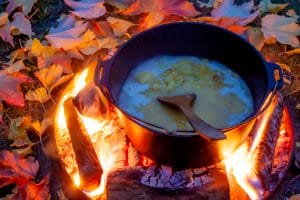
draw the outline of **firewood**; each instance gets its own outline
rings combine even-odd
[[[71,140],[79,170],[79,173],[81,178],[81,182],[80,187],[85,190],[90,190],[95,189],[99,185],[101,176],[103,172],[102,168],[97,157],[97,155],[93,147],[93,145],[85,128],[80,117],[78,112],[72,101],[72,98],[70,98],[65,101],[64,106],[65,113],[67,125],[70,134]]]
[[[272,114],[267,124],[264,128],[263,137],[261,141],[256,150],[257,154],[257,156],[255,162],[255,166],[256,166],[255,170],[261,181],[264,187],[267,192],[269,189],[272,169],[272,165],[275,154],[275,150],[276,144],[279,134],[279,130],[281,123],[280,124],[283,114],[284,101],[282,96],[281,95],[277,95],[276,99],[273,101],[276,101],[275,104]]]

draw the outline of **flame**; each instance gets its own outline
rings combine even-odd
[[[75,97],[89,82],[93,81],[91,75],[94,71],[94,66],[87,66],[86,69],[76,74],[72,81],[67,85],[58,103],[55,115],[54,126],[55,138],[58,150],[58,152],[66,170],[73,180],[75,186],[79,187],[81,182],[80,179],[79,171],[72,145],[69,133],[67,126],[66,119],[64,112],[64,102],[70,97]],[[105,192],[105,188],[108,174],[113,169],[116,158],[110,150],[112,148],[107,144],[101,144],[97,145],[98,138],[99,136],[104,137],[112,132],[112,128],[107,128],[110,124],[108,120],[90,118],[80,115],[80,117],[90,137],[103,170],[100,184],[95,190],[88,192],[84,192],[91,198],[97,198]]]
[[[226,169],[227,175],[229,178],[229,172],[233,175],[236,181],[239,185],[248,195],[252,199],[262,199],[264,195],[264,189],[261,182],[254,169],[256,164],[255,159],[257,155],[256,151],[258,146],[263,138],[264,134],[264,130],[268,123],[274,109],[276,105],[276,98],[268,107],[266,111],[262,112],[264,113],[258,117],[255,124],[253,128],[254,133],[251,144],[248,142],[244,142],[232,155],[232,156],[224,161]],[[271,96],[269,96],[266,101],[267,103]]]

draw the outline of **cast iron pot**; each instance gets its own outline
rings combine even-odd
[[[153,160],[159,163],[179,168],[187,168],[207,166],[222,160],[229,156],[247,137],[251,130],[252,125],[255,123],[255,118],[258,114],[262,113],[263,105],[269,95],[282,86],[282,73],[280,67],[274,64],[266,62],[251,44],[240,37],[224,29],[211,25],[199,23],[183,22],[161,25],[138,34],[130,39],[122,46],[110,60],[104,62],[98,66],[95,75],[95,82],[100,88],[106,97],[118,110],[128,137],[135,148],[143,154]],[[225,128],[221,130],[227,138],[223,140],[205,140],[191,130],[189,131],[182,131],[170,132],[162,127],[158,127],[148,123],[131,115],[124,109],[119,106],[118,101],[120,92],[125,81],[131,70],[140,63],[150,58],[160,54],[177,55],[191,55],[218,61],[224,64],[239,74],[247,84],[252,94],[254,103],[254,112],[246,119],[240,123],[234,126]],[[275,80],[274,73],[275,69],[280,73],[280,80]]]

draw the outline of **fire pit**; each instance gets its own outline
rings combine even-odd
[[[149,199],[167,199],[175,196],[185,198],[207,198],[214,199],[218,197],[225,199],[261,199],[269,197],[279,184],[286,172],[291,160],[294,139],[292,126],[288,111],[280,94],[275,97],[266,111],[256,119],[251,132],[244,143],[226,160],[215,164],[202,167],[185,169],[168,167],[155,162],[137,152],[127,138],[126,133],[120,122],[118,112],[109,104],[101,93],[93,84],[93,74],[99,57],[95,56],[91,60],[87,69],[77,74],[74,80],[70,82],[64,91],[57,106],[55,121],[54,134],[59,157],[60,169],[73,181],[74,187],[66,183],[65,194],[72,197],[76,193],[81,199],[86,198],[119,199],[121,195],[123,199],[132,199],[136,198]],[[89,104],[85,108],[82,102],[86,103],[86,99],[92,99],[97,104]],[[95,105],[103,107],[96,114],[92,112]]]

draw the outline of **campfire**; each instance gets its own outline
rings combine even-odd
[[[93,85],[93,78],[98,58],[96,55],[88,65],[86,69],[76,74],[75,78],[66,86],[57,105],[54,128],[56,145],[58,151],[60,163],[71,178],[75,186],[90,198],[95,199],[99,198],[104,199],[113,197],[114,184],[123,184],[128,180],[142,191],[148,190],[144,188],[156,188],[150,192],[158,195],[164,191],[181,191],[193,194],[205,193],[205,189],[219,181],[229,182],[230,199],[263,199],[270,196],[275,189],[286,172],[289,165],[293,146],[293,132],[288,110],[284,105],[282,96],[278,94],[264,112],[256,118],[254,123],[249,125],[252,131],[249,136],[237,150],[229,156],[229,158],[213,165],[199,168],[187,169],[177,169],[157,163],[137,152],[126,137],[126,133],[120,122],[120,113],[106,101],[98,88]],[[220,147],[219,151],[226,154],[226,146]],[[91,110],[101,110],[95,115],[91,115]],[[89,102],[79,99],[84,97],[89,98]],[[88,95],[87,92],[91,93],[95,96]],[[127,175],[131,173],[136,175]]]

